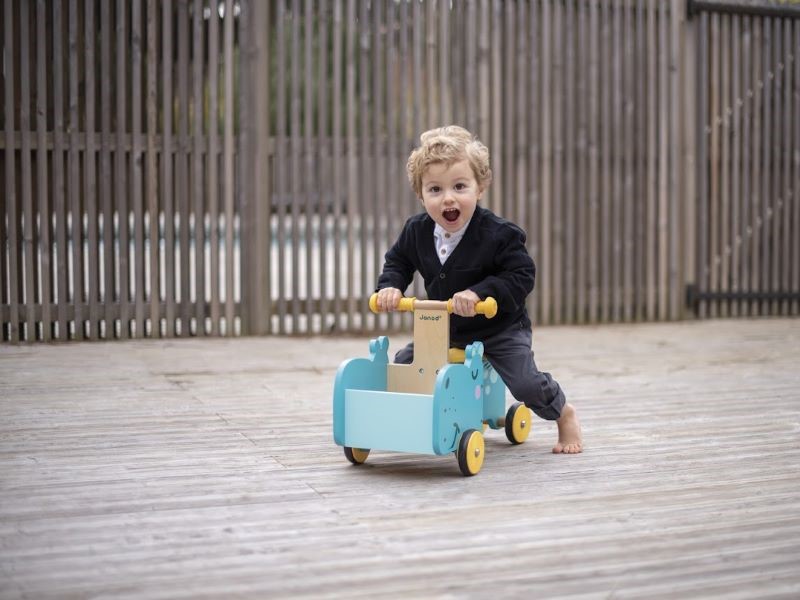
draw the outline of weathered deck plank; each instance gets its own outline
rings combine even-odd
[[[352,468],[332,441],[330,393],[339,361],[366,354],[366,339],[194,339],[0,347],[0,597],[198,598],[203,597],[599,597],[798,597],[800,583],[800,319],[766,319],[667,324],[545,328],[534,331],[538,363],[559,379],[582,415],[587,449],[581,456],[550,455],[555,425],[537,420],[531,440],[512,448],[500,432],[487,432],[487,459],[478,477],[463,479],[453,458],[374,452],[364,466]]]

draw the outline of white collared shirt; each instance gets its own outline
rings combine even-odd
[[[441,264],[444,264],[463,237],[465,232],[469,225],[469,222],[456,232],[451,233],[447,231],[437,223],[434,229],[434,237],[436,252]]]

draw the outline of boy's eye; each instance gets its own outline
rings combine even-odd
[[[429,192],[432,193],[437,193],[440,191],[440,187],[438,186],[432,186],[429,188]]]
[[[467,186],[463,183],[458,183],[455,185],[455,189],[458,191],[464,190],[466,187]]]

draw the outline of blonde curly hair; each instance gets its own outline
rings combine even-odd
[[[442,163],[448,166],[465,159],[469,162],[479,186],[481,190],[485,190],[491,182],[492,176],[489,160],[489,149],[465,128],[455,125],[449,125],[429,130],[420,135],[420,146],[413,150],[407,162],[407,175],[412,188],[418,197],[422,198],[422,177],[429,166],[433,164]]]

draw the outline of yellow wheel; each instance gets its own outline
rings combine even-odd
[[[524,404],[517,402],[510,407],[507,413],[505,424],[505,430],[508,440],[513,444],[521,444],[526,440],[530,432],[531,426],[531,411]]]
[[[484,439],[482,433],[473,429],[469,429],[462,434],[459,444],[457,455],[459,467],[462,473],[466,476],[471,476],[477,474],[480,470],[484,460],[485,448]]]
[[[344,446],[344,453],[347,459],[352,463],[356,465],[362,464],[366,461],[370,451],[369,449],[361,449],[348,447]]]

